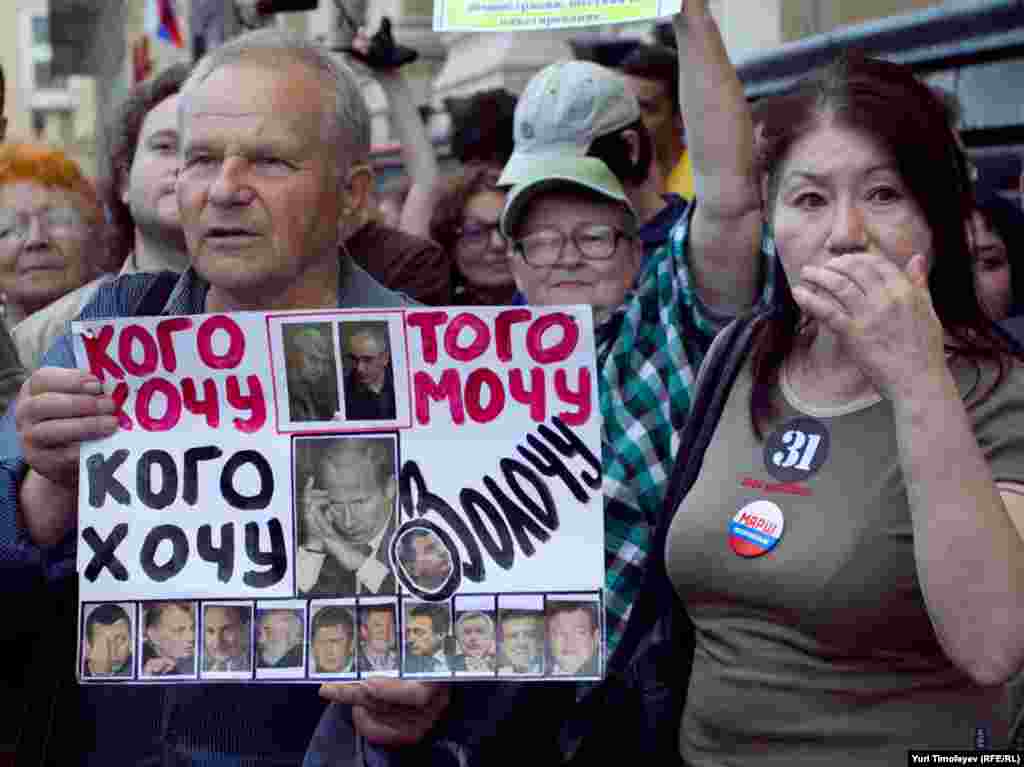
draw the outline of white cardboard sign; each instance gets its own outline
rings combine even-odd
[[[80,665],[83,681],[231,681],[352,679],[373,673],[446,679],[517,674],[503,647],[503,618],[524,620],[535,614],[536,664],[515,666],[526,677],[546,676],[537,667],[566,667],[551,656],[561,646],[551,626],[589,621],[595,631],[594,656],[572,678],[595,678],[602,673],[603,514],[600,477],[600,422],[591,312],[585,306],[250,313],[100,320],[74,323],[74,347],[79,366],[100,378],[117,403],[121,427],[115,435],[83,446],[80,471],[78,549],[82,625]],[[121,615],[132,636],[132,674],[126,675],[124,652],[96,650]],[[518,600],[530,603],[530,610],[505,609]],[[507,650],[517,659],[529,654],[520,646]],[[554,619],[568,604],[577,615]]]

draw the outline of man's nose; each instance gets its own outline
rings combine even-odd
[[[336,502],[337,518],[341,527],[347,530],[351,526],[353,519],[349,503],[345,502]]]
[[[245,205],[252,201],[254,194],[252,190],[246,183],[246,173],[248,169],[248,163],[244,158],[234,156],[223,159],[209,193],[210,200],[216,204],[224,206],[239,205]]]
[[[28,217],[28,228],[26,233],[25,248],[41,247],[45,247],[49,245],[49,231],[47,226],[43,223],[42,216],[36,215],[32,215]]]

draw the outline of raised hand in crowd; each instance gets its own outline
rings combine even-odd
[[[754,131],[742,84],[729,58],[707,0],[687,0],[681,12],[673,18],[679,58],[679,94],[682,112],[686,117],[687,144],[693,168],[696,208],[693,215],[691,240],[692,266],[697,286],[707,304],[734,314],[750,306],[761,278],[759,265],[762,219],[759,188],[755,175]]]
[[[441,176],[434,149],[408,82],[400,71],[400,67],[415,60],[417,55],[414,50],[395,44],[390,31],[390,21],[385,17],[377,34],[370,38],[364,27],[358,30],[347,52],[367,66],[385,93],[391,113],[391,122],[396,132],[404,166],[411,183],[399,219],[398,228],[406,233],[429,238],[430,217],[440,191]]]

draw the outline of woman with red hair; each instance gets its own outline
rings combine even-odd
[[[96,191],[75,162],[60,150],[33,144],[11,143],[0,146],[0,282],[5,322],[9,328],[29,315],[94,278],[102,271],[106,255],[103,237],[104,219]]]

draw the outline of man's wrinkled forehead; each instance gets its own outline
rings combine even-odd
[[[285,128],[301,131],[315,125],[318,129],[323,120],[327,93],[322,80],[309,68],[294,62],[283,62],[277,68],[267,62],[246,59],[225,64],[212,71],[202,80],[190,85],[181,95],[177,109],[179,129],[186,143],[195,135],[214,133],[257,139]],[[302,93],[303,99],[288,98],[287,109],[282,109],[278,102],[288,94]],[[264,101],[253,101],[252,89],[258,89],[267,95]]]
[[[225,627],[238,626],[242,623],[242,618],[241,611],[235,608],[229,607],[212,606],[206,609],[205,624],[208,627],[221,628]]]
[[[527,632],[534,633],[538,631],[542,623],[541,617],[534,618],[523,616],[518,616],[502,619],[502,629],[504,633],[517,633]]]
[[[393,613],[388,609],[382,609],[378,610],[369,610],[366,619],[367,623],[378,627],[391,625],[393,621]]]
[[[375,468],[372,462],[366,459],[361,460],[357,459],[349,463],[341,463],[329,460],[324,462],[322,474],[326,488],[330,493],[351,494],[371,494],[379,489],[375,480]]]
[[[521,235],[538,228],[546,228],[562,220],[568,210],[585,211],[590,223],[613,225],[629,230],[633,215],[625,205],[574,184],[567,183],[555,186],[540,192],[531,198],[526,204],[519,220],[516,234]]]
[[[490,625],[485,618],[479,617],[475,617],[466,619],[459,623],[458,627],[460,632],[471,631],[480,631],[489,634],[493,633]]]

